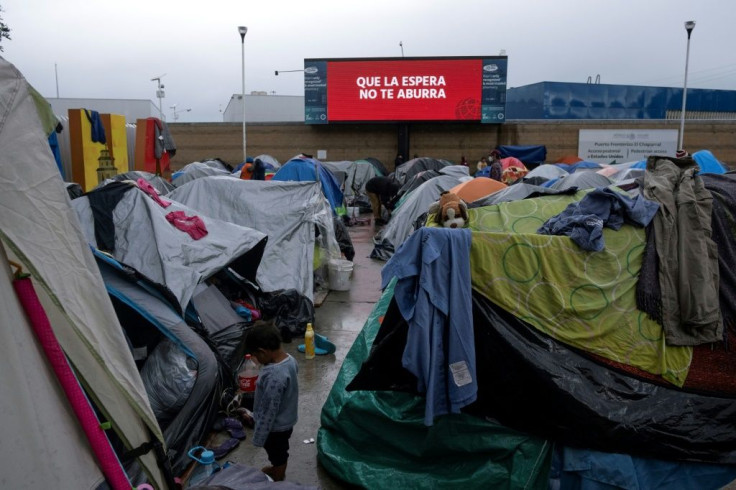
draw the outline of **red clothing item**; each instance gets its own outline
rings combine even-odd
[[[204,223],[200,217],[196,216],[188,216],[182,211],[174,211],[166,214],[166,219],[174,226],[178,229],[187,233],[194,239],[197,240],[202,238],[208,234],[208,232]]]

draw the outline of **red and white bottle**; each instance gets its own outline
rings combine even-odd
[[[247,396],[253,396],[256,389],[256,383],[259,371],[258,367],[249,354],[246,354],[242,367],[238,374],[238,389]]]

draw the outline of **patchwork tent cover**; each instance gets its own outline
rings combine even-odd
[[[282,181],[258,181],[233,179],[222,176],[195,180],[173,191],[169,197],[206,216],[222,221],[244,226],[269,237],[255,279],[262,289],[267,292],[294,289],[311,301],[313,297],[315,242],[323,252],[322,259],[340,258],[340,251],[336,240],[332,212],[322,193],[320,184],[313,181],[300,182]],[[315,225],[320,232],[319,243],[315,237]]]
[[[52,329],[90,401],[94,403],[102,420],[112,421],[112,429],[127,451],[153,441],[162,444],[163,436],[151,408],[141,379],[129,350],[124,348],[125,340],[103,282],[68,196],[52,154],[27,82],[13,65],[0,57],[0,145],[4,156],[0,165],[0,307],[3,317],[0,339],[3,351],[0,373],[0,434],[4,442],[0,447],[0,472],[6,488],[96,488],[104,479],[79,423],[63,393],[12,287],[8,258],[17,262],[32,276],[32,282]],[[151,482],[163,488],[165,479],[153,451],[136,458]]]
[[[330,473],[352,484],[378,489],[413,488],[514,488],[547,489],[551,447],[547,441],[505,427],[493,421],[467,415],[439,418],[431,428],[424,425],[424,399],[415,395],[392,391],[345,391],[348,385],[361,368],[361,363],[368,358],[375,337],[386,314],[393,292],[392,282],[375,306],[364,327],[348,353],[323,408],[317,442],[319,461]]]
[[[645,242],[645,230],[626,224],[619,230],[604,229],[605,250],[597,253],[580,250],[568,237],[537,235],[539,225],[588,193],[583,191],[570,195],[552,195],[470,209],[473,318],[478,380],[478,400],[463,411],[497,420],[506,426],[571,446],[670,460],[736,465],[736,441],[733,437],[736,386],[733,344],[690,347],[667,347],[661,326],[636,309],[635,291]],[[390,303],[377,333],[356,349],[370,350],[358,371],[346,371],[347,390],[365,391],[361,413],[380,411],[399,428],[406,414],[386,411],[385,397],[416,393],[416,378],[403,368],[401,358],[409,328],[400,315],[391,314],[395,305]],[[357,419],[351,391],[346,395],[332,392],[322,414],[326,445],[334,439],[355,442],[355,438],[382,437],[366,426],[348,420]],[[732,260],[733,250],[720,247],[736,238],[726,222],[736,213],[736,194],[725,175],[703,179],[716,201],[729,207],[714,212],[714,236],[722,257],[721,270],[731,270],[724,264]],[[366,449],[361,464],[353,463],[349,468],[359,475],[388,464]],[[722,295],[735,287],[731,273],[721,283],[721,310],[732,319],[733,295]],[[352,411],[344,415],[338,409]]]
[[[118,183],[118,187],[109,184],[72,201],[86,238],[91,245],[100,250],[109,251],[116,260],[137,270],[156,283],[166,286],[175,296],[183,312],[186,308],[197,285],[225,267],[230,266],[243,277],[253,281],[266,243],[266,235],[259,231],[204,215],[199,216],[206,227],[207,235],[198,239],[192,238],[189,234],[174,227],[166,218],[167,213],[178,211],[189,217],[199,215],[198,211],[170,199],[171,205],[164,208],[136,186]]]

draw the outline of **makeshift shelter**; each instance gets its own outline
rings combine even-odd
[[[414,224],[420,216],[427,213],[430,204],[438,200],[442,192],[447,191],[460,183],[463,173],[467,176],[468,168],[463,166],[454,166],[442,171],[450,171],[452,175],[443,174],[424,183],[404,197],[392,214],[390,221],[374,238],[374,248],[370,256],[382,260],[388,260],[398,248],[414,230]]]
[[[313,302],[315,247],[320,250],[318,264],[331,258],[340,258],[340,252],[335,236],[331,210],[323,195],[321,186],[315,182],[255,181],[215,177],[193,181],[189,185],[176,189],[169,197],[212,218],[252,228],[269,237],[263,253],[261,263],[254,281],[266,292],[294,289]],[[319,232],[319,238],[315,237],[315,227]]]
[[[191,181],[202,177],[217,176],[228,176],[234,178],[236,177],[227,169],[212,161],[206,161],[204,162],[193,162],[186,165],[172,175],[172,183],[175,187],[179,187]]]
[[[344,197],[339,185],[332,174],[318,160],[311,158],[293,158],[281,167],[272,178],[273,181],[315,181],[320,183],[324,195],[329,202],[336,214],[344,214]]]
[[[104,480],[102,468],[121,468],[116,458],[98,459],[83,430],[85,426],[95,435],[114,439],[121,461],[134,461],[143,471],[143,477],[162,489],[169,481],[162,433],[150,407],[144,386],[128,349],[111,303],[58,171],[27,82],[13,65],[0,57],[0,145],[5,156],[0,164],[0,308],[3,313],[5,327],[0,330],[3,349],[0,389],[1,433],[4,442],[0,449],[0,465],[4,487],[12,488],[97,488]],[[54,358],[54,366],[67,360],[74,375],[60,382],[52,369],[52,364],[32,328],[43,323],[43,317],[63,353]],[[95,411],[99,420],[79,420],[62,388],[76,385],[84,390],[84,395],[73,402]],[[40,300],[31,313],[23,308],[21,301],[29,300],[30,285]],[[14,280],[8,259],[15,261],[30,278]],[[123,453],[138,449],[140,453],[128,459]],[[14,286],[25,288],[22,297],[13,290]],[[111,428],[102,431],[107,421]]]
[[[372,157],[368,157],[360,161],[366,161],[373,165],[375,169],[378,173],[378,175],[389,175],[390,172],[387,169],[380,160]]]
[[[138,271],[155,283],[165,286],[172,293],[181,312],[185,311],[194,293],[196,286],[225,267],[230,267],[247,280],[254,280],[267,240],[265,233],[203,215],[199,215],[197,211],[169,199],[165,201],[156,200],[137,187],[126,183],[114,183],[100,188],[72,201],[88,243],[99,250],[107,252],[118,261]],[[179,220],[184,221],[183,226],[176,225]],[[171,203],[164,207],[161,203]]]
[[[721,174],[728,172],[728,169],[708,150],[701,150],[694,153],[692,156],[700,168],[700,174],[706,173]]]
[[[539,177],[543,177],[549,180],[560,178],[564,176],[568,175],[569,172],[558,166],[550,164],[542,164],[533,169],[526,174],[525,178]]]
[[[588,189],[598,187],[606,187],[611,184],[611,180],[603,175],[599,174],[593,170],[588,170],[586,171],[580,171],[560,178],[553,182],[549,187],[558,190],[566,190],[574,187],[578,189]]]
[[[453,165],[452,162],[445,160],[423,157],[419,157],[408,161],[399,166],[394,172],[396,180],[402,185],[406,183],[415,175],[426,170],[439,170],[445,167]]]
[[[346,175],[342,186],[344,197],[348,200],[365,194],[365,183],[372,178],[380,174],[373,165],[363,159],[357,161],[323,162],[323,165],[334,174],[337,172],[342,172]]]
[[[279,161],[274,157],[270,155],[266,154],[255,156],[254,161],[259,158],[265,165],[267,171],[272,171],[274,172],[280,169],[281,165]]]
[[[471,180],[463,182],[449,190],[456,194],[467,203],[469,203],[504,189],[508,186],[493,179],[485,177],[478,177]]]
[[[529,171],[522,161],[514,157],[501,158],[500,162],[502,169],[502,174],[501,176],[502,182],[508,185],[513,183],[526,176]]]
[[[107,180],[109,181],[120,182],[128,180],[136,183],[138,179],[143,179],[154,187],[160,195],[166,195],[176,187],[160,176],[148,172],[140,171],[132,171],[124,173],[118,174]]]
[[[581,160],[581,161],[570,164],[560,163],[553,164],[571,174],[579,170],[596,169],[601,169],[603,164]]]
[[[663,327],[637,308],[636,290],[647,240],[644,228],[625,223],[619,228],[604,228],[605,249],[600,252],[584,252],[567,237],[537,234],[539,225],[593,193],[585,191],[512,201],[469,210],[469,229],[473,236],[464,253],[454,241],[440,249],[428,231],[398,252],[384,268],[384,306],[376,308],[350,353],[324,407],[318,450],[321,461],[330,471],[351,482],[364,485],[368,477],[401,482],[405,486],[420,486],[420,475],[411,473],[411,466],[432,473],[430,453],[436,446],[444,461],[465,458],[469,465],[461,479],[451,481],[456,486],[473,486],[477,465],[463,450],[472,444],[461,437],[503,434],[510,428],[565,446],[590,450],[584,454],[567,453],[565,472],[585,469],[593,480],[605,466],[591,451],[604,452],[610,469],[620,463],[611,452],[658,460],[640,468],[667,468],[673,486],[684,480],[674,479],[677,468],[682,478],[720,476],[719,486],[736,477],[736,441],[732,436],[736,382],[733,341],[735,298],[729,293],[736,284],[731,272],[733,231],[729,224],[736,215],[733,175],[704,175],[703,182],[713,195],[713,240],[718,244],[721,278],[720,310],[731,330],[724,341],[695,347],[666,345]],[[461,413],[434,417],[432,427],[419,431],[426,402],[419,380],[408,368],[407,359],[412,318],[446,318],[427,315],[427,304],[416,299],[425,292],[440,291],[435,306],[446,315],[471,300],[473,333],[462,338],[473,344],[474,364],[472,372],[433,356],[452,352],[453,345],[428,343],[430,366],[441,366],[441,383],[467,385],[469,375],[477,385],[475,401],[462,407]],[[420,286],[391,290],[414,271],[412,260],[422,256],[422,268],[436,257],[449,258],[469,254],[471,295],[453,296],[446,305],[443,296],[456,276],[448,273],[447,283],[422,269]],[[533,476],[526,487],[548,489],[544,469],[517,468]],[[498,421],[503,429],[477,426],[464,431],[465,417],[472,414],[484,421]],[[549,461],[541,446],[527,447],[543,467]],[[442,447],[450,433],[459,440],[452,448]],[[490,466],[506,462],[491,455],[483,459]],[[404,272],[390,283],[387,271]],[[489,450],[489,446],[473,447],[474,454]],[[492,196],[511,192],[519,183]],[[445,333],[452,335],[448,316]],[[505,478],[516,478],[514,468]],[[416,436],[426,444],[410,442]],[[402,257],[402,250],[409,250],[410,257]],[[516,449],[514,456],[529,453]]]

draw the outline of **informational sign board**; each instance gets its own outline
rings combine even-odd
[[[678,137],[678,130],[632,130],[623,129],[619,130],[579,130],[578,156],[587,161],[599,163],[620,163],[644,160],[651,155],[669,156],[674,157],[677,149]]]
[[[489,123],[502,123],[505,119],[507,56],[490,57],[333,59],[325,60],[305,59],[305,123],[310,124],[324,124],[335,122],[466,121]]]

